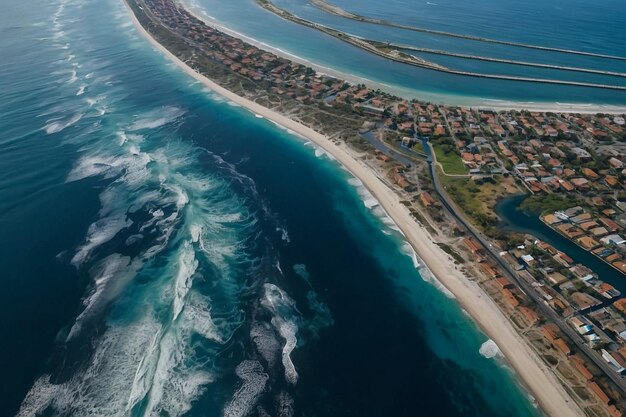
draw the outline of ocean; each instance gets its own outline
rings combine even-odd
[[[477,78],[443,73],[394,62],[371,54],[318,31],[284,20],[258,6],[254,0],[184,0],[196,13],[258,41],[330,71],[335,70],[404,97],[447,104],[497,106],[547,106],[576,104],[580,110],[601,105],[614,105],[623,109],[626,104],[626,91]],[[614,12],[624,7],[620,0],[543,1],[539,0],[475,0],[471,1],[451,0],[391,0],[382,2],[373,0],[329,0],[330,4],[339,6],[348,12],[407,25],[468,35],[556,48],[563,48],[624,57],[626,15]],[[615,60],[506,46],[416,32],[359,22],[331,15],[316,8],[307,0],[272,0],[276,4],[303,18],[358,36],[380,41],[466,54],[626,73],[626,60]],[[407,51],[423,58],[455,69],[491,74],[501,74],[626,86],[626,78],[471,60]]]
[[[178,70],[137,33],[121,0],[55,0],[8,3],[0,16],[0,329],[0,414],[8,416],[389,416],[539,416],[539,412],[497,350],[453,299],[418,263],[402,236],[364,187],[326,154],[299,137],[222,99]]]

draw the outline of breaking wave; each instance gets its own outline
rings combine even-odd
[[[243,322],[243,294],[247,289],[245,273],[255,261],[249,250],[250,238],[258,233],[256,215],[230,186],[231,167],[220,166],[218,158],[212,159],[212,171],[208,173],[200,159],[205,153],[171,136],[174,129],[165,126],[181,119],[185,112],[174,106],[169,106],[137,116],[135,120],[125,124],[123,118],[112,121],[118,128],[99,141],[85,141],[81,148],[82,155],[66,179],[70,182],[96,178],[101,184],[100,209],[70,261],[77,269],[86,271],[92,283],[84,297],[82,307],[60,347],[63,364],[61,370],[40,376],[23,402],[19,416],[32,416],[44,412],[50,415],[160,415],[179,416],[185,414],[220,374],[219,352]],[[169,140],[163,140],[163,134],[171,135]]]
[[[298,331],[297,318],[297,312],[295,306],[295,302],[282,290],[274,284],[268,283],[264,285],[264,298],[261,303],[267,309],[272,313],[272,317],[271,322],[277,332],[284,340],[284,344],[282,350],[282,362],[285,372],[285,379],[291,384],[296,384],[298,378],[298,374],[294,365],[291,359],[291,353],[297,345],[297,339],[296,335]]]
[[[232,399],[226,406],[223,413],[225,417],[244,417],[248,415],[256,404],[267,383],[268,377],[260,363],[256,361],[247,360],[242,362],[237,366],[236,371],[237,376],[242,380],[242,385],[235,393]]]
[[[57,258],[72,265],[87,287],[71,321],[58,334],[55,351],[23,401],[18,416],[100,416],[123,415],[142,416],[165,415],[173,417],[185,415],[197,402],[220,398],[218,406],[226,416],[242,416],[266,406],[269,415],[292,416],[295,399],[285,390],[283,381],[293,388],[299,377],[292,352],[333,322],[329,311],[309,282],[301,314],[287,292],[274,284],[282,274],[274,245],[285,246],[291,244],[287,228],[274,214],[257,191],[253,180],[237,171],[237,165],[192,144],[192,138],[184,137],[189,111],[177,102],[157,102],[146,109],[130,99],[133,90],[124,86],[125,77],[116,73],[114,64],[97,53],[97,40],[90,40],[90,49],[78,48],[68,16],[76,15],[86,1],[60,0],[57,11],[52,15],[49,40],[60,55],[51,71],[65,99],[43,103],[38,115],[44,121],[39,127],[62,145],[71,145],[76,157],[65,179],[67,183],[83,182],[97,191],[99,207],[74,245]],[[120,26],[127,24],[128,14],[120,4]],[[259,403],[264,395],[271,401]],[[303,264],[301,274],[309,276]]]
[[[184,114],[185,111],[175,106],[167,106],[147,113],[138,119],[130,126],[128,130],[135,131],[146,129],[154,129],[174,121]]]
[[[67,118],[62,120],[52,121],[45,125],[43,129],[45,130],[47,134],[52,134],[60,132],[78,122],[83,116],[83,114],[79,113]]]
[[[479,349],[479,353],[484,357],[488,359],[494,358],[495,357],[501,354],[501,352],[499,348],[495,342],[493,340],[489,339],[483,343]]]

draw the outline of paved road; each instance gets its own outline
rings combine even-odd
[[[613,381],[621,391],[622,395],[626,395],[626,382],[624,378],[613,370],[613,369],[597,352],[590,348],[578,334],[566,321],[547,305],[539,294],[526,282],[520,279],[514,270],[500,257],[498,252],[492,247],[491,243],[466,220],[450,199],[439,183],[435,170],[436,162],[436,157],[432,151],[431,156],[432,161],[429,160],[429,167],[431,176],[433,180],[434,189],[446,209],[467,231],[472,236],[481,243],[490,259],[498,265],[508,278],[533,300],[542,315],[558,326],[563,333],[567,335],[580,351],[585,355]]]

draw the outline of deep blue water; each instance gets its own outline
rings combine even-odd
[[[401,64],[377,57],[322,33],[281,19],[256,5],[254,0],[187,0],[198,12],[214,18],[220,23],[252,38],[324,67],[333,69],[381,84],[387,89],[404,96],[454,104],[502,104],[507,102],[538,103],[567,103],[615,105],[623,107],[626,103],[626,92],[591,88],[541,84],[513,81],[480,79],[442,73]],[[440,1],[404,0],[377,1],[371,0],[332,0],[331,3],[358,14],[420,27],[503,40],[622,56],[626,48],[626,14],[615,12],[623,7],[621,0],[578,0],[574,1],[506,0],[495,2],[491,0],[444,0]],[[304,18],[366,38],[441,50],[517,60],[605,70],[626,73],[626,61],[610,60],[584,56],[534,50],[432,35],[353,21],[328,14],[314,7],[306,0],[274,0],[277,4]],[[424,58],[458,69],[488,73],[625,85],[626,78],[518,66],[424,54]]]
[[[538,416],[538,412],[502,360],[485,357],[478,351],[488,339],[438,285],[422,278],[403,239],[378,207],[367,208],[368,192],[334,162],[301,139],[220,99],[179,71],[137,34],[122,3],[117,0],[59,0],[7,4],[0,16],[0,328],[1,415],[100,416],[224,416]]]

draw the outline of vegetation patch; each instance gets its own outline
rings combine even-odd
[[[437,243],[438,246],[445,252],[453,258],[456,264],[463,264],[466,262],[465,261],[453,248],[448,245],[444,243]]]
[[[467,174],[466,168],[461,158],[457,152],[452,139],[448,138],[440,138],[432,141],[431,142],[437,161],[443,166],[445,173],[457,175],[460,174]]]
[[[506,187],[506,181],[513,181],[510,179],[498,179],[500,180],[486,179],[479,184],[467,177],[451,177],[443,175],[439,175],[439,179],[442,186],[455,203],[476,226],[487,235],[493,238],[500,238],[503,232],[499,229],[500,220],[494,210],[497,203],[500,199],[510,195]]]
[[[567,209],[581,204],[581,202],[576,198],[572,196],[563,196],[556,194],[536,194],[528,197],[519,205],[519,209],[520,209],[527,213],[539,215]]]

